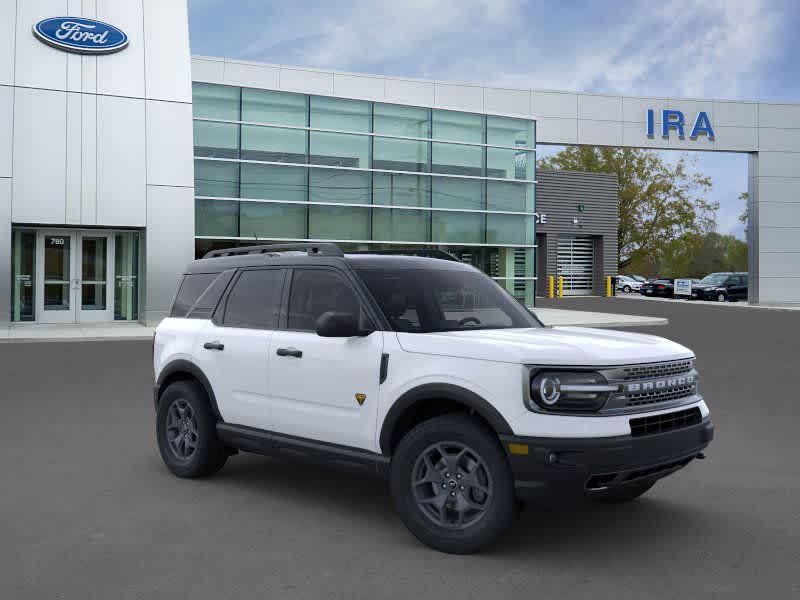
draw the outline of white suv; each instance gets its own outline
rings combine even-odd
[[[387,477],[396,510],[411,532],[425,543],[444,552],[469,553],[492,541],[513,522],[521,500],[545,501],[585,495],[608,501],[626,501],[640,496],[658,480],[699,457],[714,435],[707,406],[698,392],[693,353],[683,346],[655,336],[580,328],[548,328],[484,273],[454,260],[379,254],[344,254],[332,243],[251,247],[214,251],[188,265],[169,316],[157,327],[154,343],[155,397],[158,448],[169,470],[181,477],[208,476],[220,469],[230,455],[243,451],[322,461]]]

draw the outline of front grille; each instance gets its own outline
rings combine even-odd
[[[628,407],[648,405],[680,399],[694,394],[696,389],[694,383],[665,390],[636,393],[630,393],[626,396]]]
[[[659,363],[627,366],[623,368],[623,379],[626,381],[654,378],[688,372],[693,368],[693,361],[690,359]]]
[[[633,437],[662,433],[686,428],[700,423],[702,419],[699,408],[695,407],[690,409],[674,412],[632,419],[629,422],[631,429],[631,433]]]

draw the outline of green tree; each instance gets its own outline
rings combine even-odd
[[[683,155],[674,163],[666,162],[656,151],[640,149],[584,146],[568,147],[555,155],[538,161],[539,168],[610,173],[616,174],[619,182],[619,268],[623,269],[633,265],[650,265],[655,268],[662,263],[673,242],[689,234],[701,236],[713,230],[718,203],[710,202],[703,196],[712,188],[711,178],[696,172],[690,172],[687,155]]]

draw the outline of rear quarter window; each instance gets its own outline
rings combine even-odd
[[[185,317],[191,308],[195,303],[211,284],[221,274],[217,273],[204,274],[203,273],[184,275],[170,313],[170,317]]]

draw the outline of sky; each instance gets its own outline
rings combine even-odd
[[[603,2],[596,0],[460,0],[344,1],[328,0],[277,2],[258,0],[189,0],[192,53],[282,64],[431,79],[473,82],[497,86],[643,95],[777,101],[800,101],[800,67],[795,60],[800,52],[800,3],[796,0],[628,0]],[[746,190],[747,158],[744,154],[695,153],[697,170],[712,177],[714,188],[708,198],[719,202],[718,231],[744,237],[738,217],[743,207],[737,195]],[[541,155],[556,150],[541,146]]]

